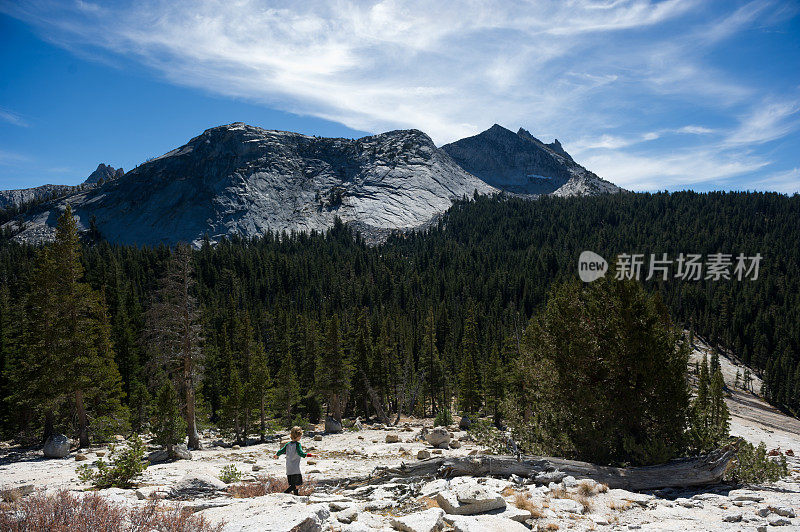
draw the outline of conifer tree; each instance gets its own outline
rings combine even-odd
[[[429,308],[426,315],[420,349],[420,365],[426,376],[425,383],[426,396],[430,399],[433,414],[435,415],[437,411],[437,407],[445,408],[443,396],[443,367],[441,361],[437,344],[436,333],[436,329],[433,308]]]
[[[340,422],[347,402],[350,385],[351,368],[342,350],[340,330],[338,317],[334,315],[328,322],[325,342],[316,365],[316,387],[319,394],[326,401],[327,413]]]
[[[259,413],[259,429],[260,441],[264,441],[266,433],[266,407],[269,401],[269,396],[272,385],[272,381],[269,369],[269,358],[261,342],[256,342],[253,352],[253,359],[251,375],[251,383],[250,388]]]
[[[152,429],[155,436],[154,443],[163,446],[171,456],[174,446],[183,442],[186,435],[186,425],[180,410],[177,394],[171,380],[166,378],[156,397]]]
[[[198,305],[194,295],[195,284],[191,251],[187,244],[178,244],[172,251],[166,274],[160,279],[160,286],[148,311],[147,318],[148,343],[177,380],[182,400],[182,409],[186,423],[189,447],[193,449],[200,449],[200,441],[196,424],[195,387],[200,365],[200,330]]]
[[[40,250],[31,279],[31,288],[26,306],[26,324],[23,339],[23,353],[12,373],[15,384],[17,406],[38,406],[44,413],[44,439],[54,432],[55,410],[64,403],[72,404],[76,411],[79,447],[89,447],[89,409],[95,415],[109,414],[117,416],[125,416],[121,406],[122,389],[110,336],[110,327],[104,301],[100,294],[83,281],[84,272],[80,260],[81,246],[76,223],[69,204],[58,220],[55,241]]]
[[[299,399],[299,386],[294,368],[294,364],[291,356],[287,353],[282,359],[280,369],[277,375],[275,393],[275,401],[276,409],[287,424],[291,424],[293,409]]]
[[[480,375],[477,366],[477,362],[481,357],[477,335],[477,327],[474,306],[470,306],[465,322],[461,348],[460,393],[459,401],[462,411],[468,413],[477,413],[481,405]]]

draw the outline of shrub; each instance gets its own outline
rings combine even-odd
[[[234,464],[230,464],[222,468],[219,478],[227,484],[229,484],[240,481],[242,477],[242,473],[238,470]]]
[[[741,439],[736,455],[726,475],[726,479],[739,483],[751,483],[774,482],[788,475],[788,470],[785,455],[774,459],[769,457],[763,441],[757,447]]]
[[[171,381],[167,379],[157,394],[152,426],[152,430],[155,435],[153,442],[164,447],[170,451],[173,446],[183,442],[186,435],[186,424],[181,414],[176,391]]]
[[[52,532],[142,532],[159,531],[182,532],[221,532],[225,523],[213,525],[204,518],[184,511],[178,506],[166,507],[153,500],[145,506],[131,507],[111,502],[98,494],[77,495],[64,490],[52,495],[37,494],[32,495],[12,504],[0,505],[0,530],[11,532],[23,532],[45,530]]]
[[[120,451],[114,446],[110,445],[109,459],[114,460],[110,463],[105,462],[102,458],[97,461],[97,468],[95,472],[91,465],[83,465],[77,468],[79,478],[84,482],[90,482],[97,490],[111,487],[126,488],[132,487],[132,482],[148,467],[145,458],[145,446],[141,438],[135,436],[131,439],[128,447]]]
[[[453,424],[453,419],[450,410],[445,408],[441,410],[436,414],[434,422],[434,426],[447,426]]]
[[[508,444],[506,435],[502,433],[492,425],[492,423],[485,419],[481,419],[473,418],[469,431],[472,435],[477,443],[482,446],[487,454],[510,454],[511,452],[508,448]]]

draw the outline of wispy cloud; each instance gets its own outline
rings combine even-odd
[[[793,168],[793,169],[773,173],[765,177],[754,182],[752,188],[757,190],[775,191],[788,194],[800,193],[800,168]]]
[[[0,107],[0,121],[8,123],[16,126],[25,127],[29,127],[28,122],[21,116],[9,110]]]
[[[789,16],[780,4],[771,0],[716,4],[712,11],[703,0],[595,0],[547,1],[465,0],[461,2],[320,0],[290,1],[146,0],[129,5],[25,0],[0,4],[0,10],[35,26],[52,41],[82,53],[136,59],[172,83],[264,104],[292,112],[324,117],[367,132],[414,126],[429,133],[439,145],[479,131],[496,122],[513,127],[523,125],[540,136],[558,136],[573,151],[585,157],[586,166],[620,184],[640,189],[689,182],[693,179],[721,179],[765,167],[770,161],[754,154],[725,152],[733,145],[768,142],[796,130],[796,100],[778,95],[758,109],[760,88],[712,64],[706,56],[718,44],[766,20]],[[739,127],[689,123],[652,124],[649,119],[653,111],[671,119],[671,111],[699,108],[738,118]],[[691,146],[659,151],[658,144],[679,135],[692,136]],[[709,166],[690,164],[703,155]]]

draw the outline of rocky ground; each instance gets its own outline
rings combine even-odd
[[[431,428],[431,420],[403,419],[397,428],[363,424],[362,430],[327,435],[318,430],[307,433],[303,440],[305,449],[319,455],[303,463],[304,476],[316,484],[310,496],[271,494],[248,498],[231,497],[220,477],[222,468],[234,464],[246,481],[262,476],[284,477],[284,462],[271,457],[289,435],[277,434],[273,441],[241,447],[228,445],[206,433],[203,450],[193,452],[193,459],[152,465],[146,470],[136,490],[109,489],[100,492],[109,499],[129,505],[143,505],[153,498],[165,498],[165,504],[178,504],[213,521],[225,521],[228,531],[296,530],[396,530],[419,531],[446,530],[468,531],[561,530],[788,530],[800,527],[800,460],[788,455],[791,474],[786,480],[762,486],[738,486],[720,485],[702,489],[633,493],[567,477],[546,486],[530,484],[524,479],[465,478],[416,480],[393,479],[379,485],[348,481],[369,475],[378,467],[394,466],[429,456],[463,456],[483,451],[465,432],[450,426],[451,442],[442,450],[418,438],[422,428]],[[78,462],[74,450],[64,459],[43,459],[40,451],[14,449],[7,446],[0,450],[0,489],[55,491],[61,489],[80,491],[88,487],[77,479],[76,466],[97,460],[109,451],[106,445],[82,452]],[[765,441],[769,449],[780,448],[781,453],[800,451],[800,421],[781,414],[748,391],[736,390],[728,402],[732,413],[731,432],[753,442]],[[724,376],[732,387],[737,365],[723,358]],[[692,358],[702,357],[705,346],[700,345]]]

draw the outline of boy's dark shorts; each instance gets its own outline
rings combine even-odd
[[[287,476],[288,484],[291,486],[299,486],[303,484],[302,474],[293,474]]]

